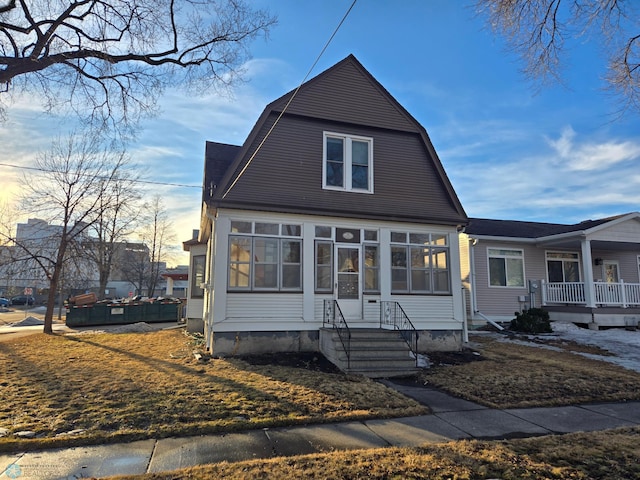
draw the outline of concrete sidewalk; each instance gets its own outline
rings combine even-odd
[[[593,431],[619,427],[640,425],[640,402],[598,404],[547,408],[495,410],[453,397],[432,388],[403,386],[389,381],[383,381],[388,385],[430,407],[433,413],[425,416],[267,429],[238,433],[181,438],[153,439],[123,444],[81,447],[6,455],[0,454],[0,479],[46,479],[100,477],[168,471],[202,464],[304,454],[336,450],[358,449],[394,446],[413,446],[464,439],[498,439],[584,431]]]

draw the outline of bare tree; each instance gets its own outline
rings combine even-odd
[[[33,212],[58,226],[55,238],[51,238],[48,247],[51,255],[45,256],[33,251],[27,244],[17,245],[24,253],[39,265],[46,274],[49,285],[49,289],[44,324],[44,333],[52,333],[52,322],[55,298],[64,266],[69,263],[70,257],[76,261],[84,255],[80,252],[89,243],[88,231],[104,214],[111,204],[105,201],[114,183],[125,174],[124,169],[125,164],[122,152],[114,152],[102,144],[99,137],[92,135],[74,134],[65,139],[54,142],[51,150],[42,154],[36,161],[36,168],[39,173],[27,173],[24,178],[22,203],[24,212]]]
[[[143,209],[146,213],[146,224],[143,228],[142,233],[142,241],[149,247],[149,270],[147,280],[147,295],[152,297],[160,281],[160,277],[166,263],[170,259],[169,255],[168,246],[176,239],[168,213],[160,195],[155,195],[152,200],[143,206]]]
[[[139,174],[130,174],[125,178],[121,177],[112,179],[99,200],[100,204],[96,211],[100,213],[90,228],[93,246],[86,250],[86,254],[96,267],[99,277],[98,298],[104,298],[107,285],[113,269],[119,260],[120,246],[133,232],[137,223],[137,209],[140,196],[136,183],[139,179]],[[126,162],[122,162],[121,167],[126,167]]]
[[[47,111],[65,106],[91,120],[117,127],[134,125],[140,117],[153,112],[158,95],[168,86],[196,87],[199,91],[231,84],[241,73],[239,69],[248,56],[247,44],[259,35],[266,35],[276,20],[266,12],[253,9],[243,0],[19,0],[0,5],[0,87],[5,94],[4,102],[0,92],[0,114],[6,105],[6,93],[42,94]]]
[[[141,243],[128,243],[122,256],[123,263],[120,268],[123,278],[134,286],[136,295],[142,295],[145,285],[147,285],[151,270],[149,248],[145,245]]]
[[[640,26],[637,3],[611,0],[476,0],[478,11],[487,16],[487,22],[494,31],[505,37],[508,44],[521,58],[524,64],[523,71],[527,77],[544,82],[561,80],[562,55],[566,49],[568,40],[582,38],[588,35],[594,35],[608,60],[607,83],[610,89],[620,96],[623,108],[640,111]]]

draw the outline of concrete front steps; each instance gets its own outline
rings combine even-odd
[[[383,378],[407,376],[417,373],[420,369],[416,367],[416,360],[398,331],[375,328],[351,328],[350,355],[349,362],[337,331],[332,328],[321,328],[320,333],[320,351],[324,356],[345,373],[354,374],[360,374],[372,378]]]

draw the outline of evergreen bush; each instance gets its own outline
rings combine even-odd
[[[510,330],[526,333],[530,333],[534,334],[541,333],[551,333],[552,331],[548,312],[540,308],[531,308],[522,312],[515,312],[516,318],[513,319],[510,324]]]

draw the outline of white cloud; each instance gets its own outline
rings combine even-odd
[[[605,170],[615,165],[640,158],[640,141],[618,141],[614,140],[606,141],[601,143],[589,142],[582,144],[576,144],[576,132],[570,127],[566,127],[563,131],[560,137],[556,140],[547,140],[561,160],[568,162],[568,165],[571,170],[582,171]]]

